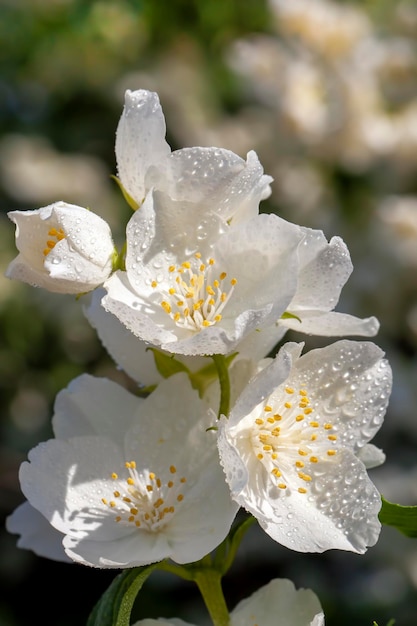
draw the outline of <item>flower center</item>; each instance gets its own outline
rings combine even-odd
[[[185,477],[178,478],[176,466],[171,465],[169,469],[170,479],[164,483],[154,472],[144,470],[140,474],[137,470],[135,461],[126,461],[125,466],[128,472],[128,476],[125,480],[120,479],[117,473],[112,473],[111,477],[116,485],[112,499],[102,498],[102,503],[107,506],[114,513],[116,522],[128,525],[132,524],[137,527],[152,532],[158,532],[171,518],[175,512],[175,507],[185,498],[180,489],[186,481]]]
[[[334,426],[330,423],[321,423],[319,416],[315,416],[306,389],[299,389],[297,393],[294,388],[287,386],[284,391],[285,395],[280,402],[275,401],[274,405],[265,403],[263,407],[263,414],[255,419],[252,437],[252,445],[257,457],[272,475],[278,488],[284,491],[288,489],[287,482],[293,482],[290,478],[290,474],[295,470],[299,485],[297,489],[299,493],[304,494],[308,491],[307,487],[313,478],[312,473],[313,466],[320,461],[329,460],[337,454],[336,445],[337,437]]]
[[[65,234],[62,228],[58,229],[52,227],[48,232],[48,236],[52,238],[46,241],[46,246],[43,252],[44,256],[47,256],[55,246],[57,242],[65,238]]]
[[[194,257],[177,266],[173,265],[169,267],[169,273],[172,278],[170,286],[164,296],[164,300],[160,303],[163,309],[179,327],[189,330],[198,331],[218,323],[222,318],[222,312],[233,292],[238,279],[234,278],[229,280],[229,290],[226,292],[227,272],[220,272],[216,277],[213,266],[216,262],[211,257],[206,264],[202,262],[200,253],[196,253]],[[151,285],[155,288],[159,285],[154,280]]]

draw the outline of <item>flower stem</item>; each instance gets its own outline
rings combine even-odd
[[[214,569],[208,569],[204,568],[195,572],[194,579],[199,589],[211,618],[214,626],[229,626],[230,620],[229,614],[223,593],[221,583],[221,573]]]
[[[230,620],[229,612],[226,604],[222,588],[221,581],[223,573],[221,569],[218,569],[214,566],[210,555],[207,555],[197,562],[182,566],[165,560],[157,564],[157,568],[175,574],[186,580],[194,581],[197,585],[201,594],[214,626],[229,626]]]
[[[230,406],[230,381],[227,360],[222,354],[213,354],[212,358],[216,367],[218,375],[220,387],[220,402],[218,414],[219,420],[222,414],[228,417]]]

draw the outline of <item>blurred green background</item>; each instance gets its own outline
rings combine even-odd
[[[167,138],[173,148],[196,145],[217,145],[244,155],[255,148],[266,172],[274,177],[273,194],[260,208],[302,225],[322,229],[328,237],[342,235],[350,250],[355,270],[343,292],[339,309],[361,317],[376,315],[382,324],[376,342],[385,350],[394,370],[394,388],[386,421],[375,441],[387,454],[386,464],[370,474],[385,498],[404,504],[417,504],[417,14],[417,3],[408,0],[349,2],[328,0],[109,0],[0,0],[0,225],[2,274],[15,254],[14,230],[6,211],[38,208],[59,199],[90,208],[110,222],[116,239],[121,242],[128,212],[110,176],[115,173],[114,138],[125,89],[143,88],[158,91],[167,121]],[[0,504],[2,520],[22,501],[17,470],[31,447],[50,436],[50,419],[55,396],[74,376],[87,372],[126,382],[102,348],[75,298],[47,293],[0,277]],[[246,535],[233,568],[223,584],[230,607],[273,577],[290,577],[297,586],[309,586],[320,596],[328,626],[369,626],[374,620],[382,626],[395,617],[397,626],[414,626],[417,622],[417,542],[384,527],[378,544],[363,556],[335,552],[306,556],[281,548],[255,527]],[[50,562],[16,547],[16,539],[0,525],[0,626],[25,626],[37,622],[47,626],[84,625],[89,612],[116,573]],[[177,616],[202,625],[209,623],[194,588],[166,574],[155,574],[147,581],[135,609],[135,617]],[[287,338],[306,341],[306,349],[329,342],[295,335]]]

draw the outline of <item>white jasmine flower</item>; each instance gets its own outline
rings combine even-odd
[[[186,375],[178,374],[161,383],[155,392],[143,400],[134,396],[112,381],[84,375],[76,379],[57,396],[53,424],[56,438],[39,445],[30,452],[29,461],[22,464],[20,474],[22,490],[32,507],[38,510],[62,536],[65,553],[75,561],[100,568],[122,568],[148,564],[168,557],[181,564],[198,560],[215,548],[227,535],[238,507],[233,503],[220,466],[213,432],[205,430],[210,426],[211,416],[191,386]]]
[[[288,579],[274,579],[256,591],[249,597],[239,602],[230,614],[230,626],[324,626],[324,615],[318,597],[309,589],[300,589],[296,590],[294,584]],[[134,626],[194,626],[189,623],[177,618],[166,618],[153,619],[149,618],[135,622]]]
[[[16,244],[20,254],[9,264],[6,273],[7,277],[25,282],[54,292],[76,294],[92,290],[108,278],[112,270],[112,263],[114,252],[114,246],[109,225],[97,215],[84,208],[62,202],[57,202],[40,209],[25,211],[13,211],[8,213],[9,218],[16,224]]]
[[[371,29],[371,24],[368,17],[364,11],[352,5],[339,4],[326,0],[316,0],[313,4],[306,0],[293,0],[289,4],[282,0],[269,0],[269,4],[276,17],[278,25],[287,36],[296,36],[315,51],[333,62],[335,58],[342,58],[348,56],[356,44],[364,38],[369,36]]]
[[[126,272],[117,272],[104,284],[107,294],[102,301],[104,308],[117,316],[126,327],[143,340],[170,352],[184,355],[225,354],[232,351],[249,332],[264,325],[270,324],[283,314],[295,292],[297,277],[297,248],[303,234],[300,228],[273,215],[260,215],[223,231],[216,216],[204,225],[204,232],[199,233],[198,206],[194,206],[194,219],[187,224],[180,211],[172,212],[173,201],[163,194],[156,192],[149,194],[141,208],[135,212],[127,227],[127,247]]]
[[[383,455],[368,443],[381,426],[391,390],[391,370],[380,349],[374,343],[343,340],[321,349],[312,350],[300,357],[303,344],[285,344],[273,362],[253,378],[232,409],[229,420],[222,422],[219,437],[220,456],[234,499],[257,518],[262,528],[275,540],[291,549],[303,552],[319,552],[334,548],[362,553],[376,543],[380,530],[378,515],[381,504],[380,496],[367,474],[364,462],[371,467],[382,461]]]
[[[118,175],[124,189],[139,207],[151,187],[164,192],[173,200],[185,203],[193,209],[198,204],[200,216],[215,212],[224,221],[247,219],[257,214],[259,202],[269,196],[271,177],[263,174],[263,169],[255,152],[249,152],[246,161],[229,150],[211,147],[200,147],[186,148],[172,152],[165,139],[166,128],[164,117],[157,94],[145,90],[129,91],[125,92],[125,105],[116,133],[116,155]],[[183,216],[186,209],[182,208]]]

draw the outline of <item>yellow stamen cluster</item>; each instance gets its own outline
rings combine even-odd
[[[199,331],[220,322],[223,310],[230,298],[237,282],[236,278],[229,279],[229,290],[225,291],[226,272],[219,273],[217,277],[213,279],[213,268],[215,261],[211,257],[206,264],[202,262],[200,253],[196,253],[193,258],[180,264],[179,266],[173,265],[169,267],[169,273],[172,277],[172,285],[164,295],[164,300],[160,303],[162,308],[179,327],[194,331]],[[152,283],[153,288],[158,289],[158,283],[155,279]]]
[[[265,404],[263,408],[263,415],[257,417],[254,421],[254,431],[252,439],[253,447],[257,457],[272,475],[278,488],[283,491],[288,490],[287,481],[294,482],[291,474],[295,470],[300,485],[297,489],[299,493],[304,494],[308,492],[308,485],[314,480],[311,471],[314,464],[337,455],[337,451],[334,445],[337,440],[334,427],[331,423],[321,423],[320,417],[314,418],[313,411],[306,389],[299,389],[297,393],[293,387],[286,386],[284,390],[285,395],[279,403],[279,409],[276,401]],[[319,449],[321,454],[316,454]]]
[[[181,487],[186,481],[186,477],[176,478],[177,468],[171,464],[169,471],[171,478],[164,482],[152,471],[148,471],[138,474],[135,461],[127,461],[124,466],[128,471],[128,477],[123,480],[119,479],[118,473],[112,473],[111,478],[117,483],[117,487],[113,492],[112,499],[102,498],[101,502],[115,513],[115,521],[134,525],[147,531],[156,532],[170,519],[175,512],[175,507],[184,499],[184,495],[180,492]]]
[[[44,256],[47,256],[55,246],[57,242],[65,238],[65,234],[62,228],[58,230],[55,228],[51,228],[48,232],[48,236],[52,238],[47,240],[45,249],[43,251]]]

